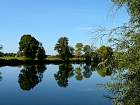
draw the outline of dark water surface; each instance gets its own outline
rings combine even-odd
[[[106,96],[110,94],[106,89],[102,88],[101,84],[105,84],[110,81],[111,81],[111,76],[103,71],[97,71],[96,69],[89,67],[91,66],[85,65],[74,64],[72,65],[68,64],[64,65],[63,64],[59,65],[41,65],[29,66],[7,67],[1,67],[0,70],[1,74],[0,75],[0,105],[112,105],[112,104],[111,100],[105,97]]]

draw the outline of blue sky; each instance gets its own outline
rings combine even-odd
[[[92,26],[95,30],[96,26],[97,28],[101,26],[106,27],[113,27],[118,26],[128,21],[128,16],[125,10],[124,9],[120,10],[116,15],[113,11],[113,5],[111,1],[112,0],[0,0],[0,43],[3,44],[3,51],[6,52],[14,52],[18,51],[18,43],[20,39],[20,37],[24,34],[30,34],[32,35],[41,42],[42,42],[44,47],[45,47],[47,54],[55,54],[54,47],[57,41],[61,36],[65,36],[69,38],[69,41],[70,45],[74,46],[77,42],[81,42],[87,44],[91,44],[93,35],[88,32],[91,28]]]

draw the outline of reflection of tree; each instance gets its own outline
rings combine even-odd
[[[81,68],[79,67],[75,68],[76,77],[75,75],[76,80],[83,80],[83,76],[81,72]]]
[[[76,80],[83,80],[85,78],[90,78],[92,74],[92,73],[94,70],[94,69],[91,65],[87,64],[83,65],[81,65],[75,68],[75,73],[76,77],[75,75]]]
[[[90,78],[92,74],[92,69],[90,65],[85,65],[84,68],[83,76],[86,78]]]
[[[0,71],[0,82],[2,79],[2,73]]]
[[[19,75],[19,80],[18,81],[20,85],[21,89],[25,90],[29,90],[33,88],[40,82],[41,82],[41,81],[43,77],[43,73],[46,69],[45,65],[29,65],[31,66],[27,65],[29,66],[24,66],[23,69],[22,69],[20,74]]]
[[[60,64],[59,66],[59,70],[55,75],[54,73],[55,80],[56,78],[57,84],[61,87],[67,87],[68,85],[68,78],[72,77],[74,75],[73,72],[73,68],[71,64],[65,63],[64,64]]]

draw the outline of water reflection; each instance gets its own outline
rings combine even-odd
[[[92,72],[96,69],[92,69],[94,68],[89,64],[85,64],[81,65],[75,68],[75,76],[76,80],[83,80],[85,78],[90,78],[92,76]]]
[[[2,81],[2,73],[0,71],[0,81]]]
[[[92,74],[92,73],[94,70],[91,65],[86,65],[82,68],[84,69],[83,74],[84,77],[86,78],[90,78]]]
[[[105,96],[106,98],[109,98],[113,102],[113,105],[140,105],[140,65],[138,64],[130,64],[126,66],[123,65],[121,66],[119,65],[119,67],[117,66],[117,67],[114,67],[110,65],[98,65],[98,66],[94,66],[94,64],[91,63],[91,64],[71,64],[71,63],[63,63],[63,64],[60,64],[58,65],[58,71],[55,71],[55,70],[53,71],[50,70],[50,72],[53,74],[53,81],[55,79],[56,82],[54,82],[58,84],[58,86],[63,88],[67,88],[69,85],[74,86],[75,84],[73,84],[73,81],[77,80],[78,82],[81,82],[79,85],[81,85],[81,83],[82,83],[82,85],[87,84],[85,82],[81,82],[82,81],[86,79],[92,78],[92,79],[90,79],[90,83],[92,84],[92,87],[89,88],[92,90],[92,89],[97,89],[97,88],[93,88],[94,87],[93,84],[95,85],[96,83],[99,83],[97,86],[101,84],[101,86],[104,90],[108,90],[108,92],[106,92],[106,93],[102,92],[103,95]],[[24,65],[24,66],[21,66],[22,69],[21,69],[20,74],[18,75],[18,83],[19,83],[19,85],[22,90],[28,91],[34,88],[35,86],[37,86],[42,80],[43,79],[43,74],[47,67],[45,65]],[[1,71],[2,73],[0,73],[0,81],[1,81],[3,76],[5,76],[6,72]],[[97,75],[94,75],[95,76],[95,78],[93,78],[93,76],[92,76],[94,73],[97,73],[99,77],[99,76],[102,77],[101,82],[100,82],[100,78],[96,78],[97,77]],[[8,81],[6,79],[3,79],[3,81],[1,83],[4,83]],[[89,93],[92,94],[92,92],[95,92],[95,91],[89,91],[87,93],[89,95]],[[110,78],[104,78],[104,77],[111,77],[111,81]],[[46,78],[51,78],[49,76],[46,76]],[[95,81],[92,81],[92,79],[95,79]],[[46,91],[46,86],[44,89]],[[55,89],[51,87],[52,90]],[[97,79],[98,82],[96,82],[96,79]],[[78,88],[78,92],[79,92],[79,88]],[[54,66],[54,65],[51,65],[51,66]],[[105,82],[108,82],[108,83],[105,83]],[[4,85],[1,85],[3,87]],[[55,66],[56,68],[57,66]],[[49,74],[47,73],[47,75]],[[108,82],[109,80],[110,82]],[[71,82],[71,84],[69,82]],[[70,88],[68,88],[69,90]],[[9,71],[6,71],[9,72]],[[77,82],[74,82],[77,83]],[[91,82],[94,82],[94,83]],[[46,82],[47,80],[45,82]],[[52,83],[52,81],[51,82]]]
[[[103,84],[104,89],[110,91],[112,95],[105,95],[105,97],[110,99],[112,100],[114,105],[139,105],[140,103],[140,75],[140,71],[138,70],[134,71],[132,67],[132,66],[127,67],[127,69],[122,67],[119,67],[119,69],[112,66],[99,66],[95,67],[91,64],[85,64],[73,65],[69,63],[62,63],[64,64],[59,64],[59,69],[54,75],[54,77],[59,87],[61,87],[66,88],[69,84],[69,79],[73,77],[76,80],[81,81],[85,79],[90,78],[94,72],[95,70],[101,77],[112,76],[112,80],[106,84]],[[25,90],[29,90],[35,87],[41,81],[43,77],[43,73],[46,69],[47,68],[43,65],[33,65],[31,66],[27,65],[29,66],[24,66],[19,75],[19,82],[21,89]],[[139,69],[140,69],[140,68],[136,68]]]
[[[110,68],[100,67],[96,67],[96,68],[91,64],[87,63],[89,64],[81,64],[74,66],[72,64],[68,63],[63,63],[65,64],[60,64],[59,67],[59,69],[57,73],[55,74],[54,75],[55,79],[57,82],[58,86],[62,87],[66,87],[68,86],[69,80],[72,76],[73,77],[76,78],[74,79],[80,81],[84,79],[90,78],[92,75],[94,71],[98,71],[97,72],[101,77],[110,76],[112,73],[112,69]]]
[[[111,76],[111,78],[110,82],[106,83],[102,83],[102,81],[101,80],[101,85],[103,89],[108,90],[110,94],[105,94],[103,93],[105,97],[110,99],[113,103],[113,105],[140,105],[140,66],[136,65],[129,65],[126,67],[122,67],[116,68],[112,66],[98,66],[94,67],[92,63],[90,64],[78,64],[64,63],[58,65],[59,69],[58,67],[59,70],[54,73],[53,77],[56,81],[56,82],[60,88],[61,87],[65,88],[69,86],[69,82],[72,77],[72,81],[76,80],[80,82],[86,79],[92,78],[92,76],[95,72],[101,77]],[[46,66],[44,65],[25,65],[21,67],[22,69],[18,77],[18,80],[20,88],[25,91],[28,91],[32,89],[39,84],[42,80],[44,71],[46,70]],[[1,72],[0,75],[0,79],[1,81],[2,76]],[[72,82],[71,85],[73,85]],[[135,71],[134,69],[135,67]]]
[[[19,80],[18,81],[21,89],[24,90],[30,90],[35,87],[38,83],[42,81],[43,75],[43,73],[46,69],[45,65],[24,65],[19,75]]]
[[[60,64],[59,67],[59,69],[57,73],[55,75],[54,73],[55,80],[56,80],[58,85],[61,87],[67,87],[68,85],[68,78],[72,77],[74,75],[73,70],[72,64],[66,63],[62,64]]]
[[[103,66],[97,67],[95,67],[94,64],[90,63],[82,64],[76,64],[66,63],[62,63],[64,64],[59,64],[59,70],[54,74],[54,78],[56,81],[59,87],[63,87],[66,88],[69,84],[69,79],[73,77],[75,80],[82,81],[82,80],[90,78],[92,76],[93,72],[97,72],[101,77],[109,76],[111,75],[113,71],[112,68],[106,67],[101,67]],[[19,67],[22,68],[18,77],[18,82],[20,86],[21,89],[24,90],[28,91],[32,89],[39,83],[42,81],[44,71],[46,70],[46,66],[44,65],[24,65]],[[2,80],[2,76],[0,72],[0,81]]]
[[[76,80],[83,80],[83,74],[81,73],[82,69],[80,67],[76,67],[75,69],[75,73],[76,77],[75,75]]]

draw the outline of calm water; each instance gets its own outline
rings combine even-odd
[[[63,64],[59,65],[41,65],[29,66],[7,67],[1,67],[0,70],[1,74],[0,75],[0,96],[1,102],[0,100],[0,105],[112,105],[112,104],[111,100],[105,97],[106,96],[112,94],[107,91],[107,90],[103,88],[101,84],[104,84],[110,81],[111,81],[111,76],[103,71],[97,71],[96,69],[89,67],[91,66],[86,65],[72,64],[74,65],[66,64]]]

